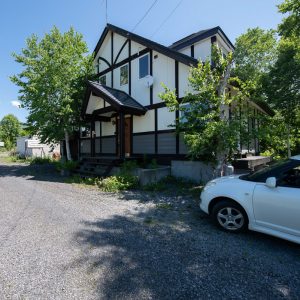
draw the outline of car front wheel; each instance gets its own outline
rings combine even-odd
[[[217,225],[221,227],[223,229],[227,231],[233,232],[237,232],[244,231],[247,227],[248,223],[248,219],[246,214],[243,208],[239,205],[234,202],[226,200],[219,201],[213,208],[212,212],[212,216]]]

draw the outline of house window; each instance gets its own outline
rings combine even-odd
[[[128,76],[129,78],[128,73],[129,73],[128,70],[128,64],[125,65],[120,68],[120,84],[121,86],[124,85],[128,84]]]
[[[150,71],[149,73],[149,56],[148,54],[140,58],[139,59],[139,77],[140,79],[145,77],[145,76],[149,75]]]
[[[191,111],[191,105],[188,103],[186,103],[181,105],[181,110],[179,112],[180,122],[182,123],[186,123],[188,121],[187,118],[188,115]]]
[[[88,138],[90,137],[91,129],[90,125],[85,125],[87,126],[81,127],[80,133],[81,131],[81,137],[84,138]]]
[[[97,69],[97,73],[100,73],[100,69],[101,61],[100,56],[97,61],[97,67],[96,65]]]
[[[103,85],[106,85],[106,75],[104,75],[99,78],[99,83]]]

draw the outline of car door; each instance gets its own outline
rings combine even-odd
[[[278,176],[277,177],[277,187],[273,188],[269,187],[264,183],[258,183],[254,189],[253,198],[253,206],[255,221],[257,225],[278,231],[298,236],[300,236],[300,167],[298,166],[286,171]]]

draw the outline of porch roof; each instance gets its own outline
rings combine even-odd
[[[123,91],[108,87],[101,84],[97,82],[91,81],[87,81],[87,89],[86,96],[84,102],[82,114],[85,115],[90,95],[92,92],[96,96],[100,97],[108,103],[110,104],[110,106],[98,109],[93,112],[93,116],[94,115],[104,114],[110,112],[122,112],[135,115],[143,115],[146,113],[147,109],[137,101],[129,95]]]

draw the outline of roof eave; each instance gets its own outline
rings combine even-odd
[[[187,55],[178,52],[165,46],[145,38],[136,34],[123,29],[111,24],[107,24],[100,38],[94,51],[94,57],[96,56],[109,30],[110,30],[136,42],[137,42],[151,49],[163,54],[176,60],[182,63],[190,66],[191,65],[196,66],[198,62],[197,60]]]

